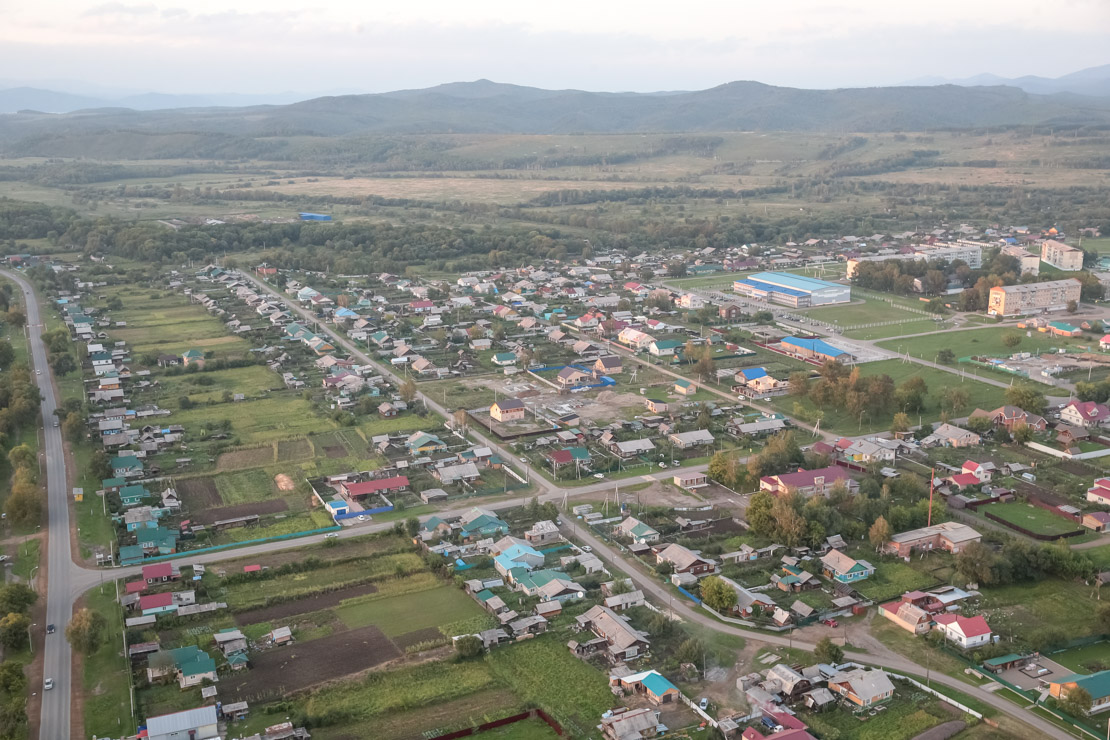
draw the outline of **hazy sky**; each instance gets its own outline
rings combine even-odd
[[[553,3],[516,0],[428,0],[308,3],[304,0],[173,0],[102,2],[83,0],[4,1],[0,32],[0,77],[22,80],[81,79],[124,88],[170,92],[380,91],[483,78],[542,87],[638,91],[705,88],[728,81],[750,79],[802,88],[896,83],[925,76],[963,77],[981,73],[1055,76],[1110,61],[1110,0],[695,0],[683,3],[615,0],[561,0]]]

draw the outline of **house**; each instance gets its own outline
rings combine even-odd
[[[577,630],[588,630],[605,641],[607,651],[612,659],[620,661],[637,657],[649,647],[650,643],[646,636],[631,627],[628,623],[612,610],[604,606],[597,605],[576,618]]]
[[[645,401],[645,407],[651,412],[655,414],[665,413],[668,409],[668,404],[664,399],[646,398]]]
[[[825,576],[841,583],[851,583],[868,578],[876,569],[868,562],[862,560],[858,561],[843,553],[835,549],[820,558]]]
[[[567,366],[560,370],[556,377],[556,381],[562,389],[574,388],[585,384],[593,380],[591,375],[572,366]]]
[[[614,534],[619,537],[627,537],[637,544],[650,544],[658,541],[660,536],[659,532],[648,525],[633,517],[628,517],[614,528]]]
[[[610,376],[619,374],[623,371],[622,361],[620,356],[610,355],[597,358],[593,366],[594,374],[600,376]]]
[[[1107,530],[1110,525],[1110,513],[1102,511],[1092,512],[1083,514],[1082,521],[1083,526],[1097,532],[1102,532]]]
[[[681,342],[677,340],[659,340],[657,341],[652,341],[648,349],[651,355],[659,357],[669,357],[674,356],[679,349],[683,346]]]
[[[609,740],[645,740],[656,737],[659,717],[654,710],[645,707],[638,709],[629,709],[621,708],[613,711],[606,717],[602,717],[600,725],[604,739]]]
[[[433,469],[432,473],[441,483],[445,485],[457,482],[471,482],[480,478],[480,473],[474,462],[466,462],[455,465],[446,465]]]
[[[979,484],[990,482],[996,468],[994,464],[990,462],[980,463],[969,460],[963,463],[962,468],[963,474],[969,474],[974,475]]]
[[[1074,674],[1063,676],[1058,679],[1049,681],[1049,695],[1058,700],[1066,699],[1070,692],[1080,688],[1086,691],[1090,696],[1092,701],[1088,713],[1093,714],[1103,712],[1110,708],[1110,670],[1104,670],[1089,675],[1079,674]]]
[[[644,350],[655,342],[654,338],[643,332],[630,327],[626,327],[618,334],[617,341],[638,351]]]
[[[523,420],[527,411],[524,402],[515,398],[509,398],[496,401],[490,408],[490,416],[498,422],[505,423]]]
[[[1086,428],[1102,427],[1110,424],[1110,409],[1107,405],[1091,401],[1083,402],[1073,398],[1060,411],[1061,422],[1077,427]]]
[[[670,434],[667,439],[675,448],[684,450],[691,449],[704,445],[712,445],[716,442],[714,436],[708,430],[700,429],[694,431]]]
[[[688,549],[678,544],[671,544],[656,553],[657,564],[670,563],[675,573],[688,573],[695,576],[714,571],[717,565],[714,560],[700,557]]]
[[[1047,429],[1047,421],[1044,417],[1024,411],[1019,406],[1005,405],[990,411],[977,409],[971,414],[970,418],[985,416],[996,426],[1005,426],[1011,433],[1016,425],[1024,423],[1030,427],[1033,431],[1042,432]]]
[[[697,391],[696,385],[691,381],[679,379],[674,382],[674,392],[684,396],[689,396],[694,395]]]
[[[902,600],[885,603],[880,606],[880,614],[900,627],[916,635],[927,633],[930,629],[932,617],[929,613],[904,597]]]
[[[221,737],[218,725],[219,720],[216,706],[204,706],[188,710],[150,717],[145,722],[147,740],[210,740]]]
[[[240,630],[233,628],[228,628],[216,632],[213,636],[215,642],[218,648],[225,657],[239,654],[246,653],[248,646],[247,638]]]
[[[968,525],[959,522],[949,521],[893,535],[891,539],[884,547],[885,551],[907,559],[914,550],[927,551],[935,549],[942,549],[955,555],[969,544],[981,541],[982,535]]]
[[[635,606],[643,606],[645,603],[645,597],[642,590],[635,590],[609,596],[604,599],[603,604],[606,607],[616,612],[620,612]]]
[[[508,533],[509,526],[495,515],[479,508],[474,508],[464,516],[460,529],[465,540],[474,540],[504,535]]]
[[[398,410],[394,405],[388,402],[384,402],[378,406],[379,415],[383,418],[391,418],[397,416]]]
[[[548,623],[544,617],[539,615],[532,615],[510,622],[508,627],[513,637],[519,637],[523,635],[534,635],[546,632]]]
[[[269,644],[277,646],[289,644],[294,642],[290,627],[280,627],[275,629],[263,636],[262,640]]]
[[[680,472],[673,476],[673,480],[674,484],[686,490],[691,490],[709,485],[707,473],[701,472]]]
[[[499,366],[504,367],[514,366],[518,359],[515,353],[511,352],[505,353],[498,353],[493,356],[491,360],[492,363]]]
[[[760,478],[760,489],[779,495],[793,490],[805,498],[815,495],[828,496],[835,484],[842,483],[846,486],[848,491],[853,493],[859,490],[859,485],[851,476],[846,468],[838,466],[829,467],[813,470],[800,470],[796,472],[764,477]]]
[[[828,679],[828,688],[832,693],[837,694],[854,704],[863,707],[871,706],[891,698],[894,690],[893,684],[885,672],[879,669],[867,670],[860,668],[855,668],[849,671],[835,674]]]
[[[966,617],[953,613],[938,614],[934,619],[937,629],[951,642],[966,650],[985,645],[990,643],[992,632],[983,616]]]
[[[542,520],[534,523],[531,529],[524,533],[524,538],[530,545],[537,546],[541,546],[561,541],[562,535],[555,523],[548,520]]]
[[[394,476],[388,478],[372,480],[363,482],[345,482],[341,484],[342,492],[350,499],[357,499],[376,494],[381,495],[400,492],[409,489],[409,480],[407,476]]]
[[[183,353],[182,358],[184,366],[195,366],[203,368],[205,363],[204,353],[199,350],[195,349],[190,349]]]
[[[142,567],[142,576],[147,584],[151,584],[180,579],[180,574],[176,566],[168,562],[148,565]]]
[[[178,606],[174,600],[172,592],[165,592],[140,596],[138,603],[139,609],[143,616],[147,616],[173,612],[177,610]]]
[[[921,442],[925,446],[943,446],[959,448],[980,445],[981,439],[978,434],[947,423],[942,423],[934,429],[932,433]]]
[[[609,449],[618,457],[625,459],[650,453],[656,449],[654,443],[649,439],[635,439],[622,442],[615,442],[611,443]]]
[[[215,660],[195,645],[153,653],[149,658],[147,671],[149,681],[172,673],[176,675],[179,687],[183,689],[198,685],[206,680],[214,682],[218,681]]]
[[[645,696],[649,702],[656,704],[666,704],[679,702],[680,691],[676,686],[655,670],[650,670],[643,672],[621,677],[611,677],[610,682],[632,693]]]
[[[436,452],[442,452],[447,450],[447,445],[437,436],[424,432],[415,432],[405,440],[405,446],[412,455],[424,455]]]
[[[543,565],[545,560],[544,556],[528,545],[512,545],[499,554],[494,559],[494,566],[498,573],[505,577],[509,577],[511,571],[516,568],[521,568],[530,571]]]

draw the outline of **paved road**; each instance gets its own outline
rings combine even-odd
[[[44,639],[44,678],[54,678],[54,690],[42,692],[40,737],[49,739],[70,737],[70,710],[72,651],[63,633],[72,612],[72,579],[76,569],[72,560],[66,471],[61,430],[53,424],[57,402],[42,338],[43,328],[40,309],[31,285],[20,275],[4,270],[4,275],[16,282],[24,291],[32,364],[42,375],[36,377],[42,394],[41,412],[45,428],[44,466],[47,488],[47,581],[46,622],[57,626],[58,631]],[[37,629],[45,630],[45,625],[38,625]],[[40,687],[31,687],[36,692]]]
[[[677,599],[655,576],[647,574],[621,557],[616,551],[586,528],[567,522],[563,527],[563,531],[591,546],[596,554],[628,573],[637,586],[674,615],[719,632],[742,636],[748,640],[783,647],[792,647],[812,651],[816,645],[785,636],[746,629],[717,620],[708,613],[692,606],[684,599]],[[992,693],[944,674],[930,673],[929,680],[961,691],[1033,727],[1044,737],[1067,738],[1071,736],[1038,716]],[[926,671],[921,666],[888,650],[884,650],[882,655],[855,651],[845,651],[845,659],[863,664],[875,665],[897,672],[925,675]]]
[[[49,522],[47,620],[61,628],[68,622],[75,600],[107,578],[130,578],[142,571],[139,566],[108,570],[88,569],[73,562],[69,526],[68,494],[61,434],[52,424],[56,402],[52,383],[41,386],[44,398],[42,412],[46,423],[46,463]],[[43,695],[40,737],[51,739],[70,736],[71,651],[61,632],[46,641],[44,675],[55,679],[56,689]],[[785,637],[742,629],[718,621],[689,607],[685,602],[673,602],[671,595],[654,579],[627,567],[643,590],[681,615],[713,629],[740,635],[754,641],[812,649],[812,645]],[[947,676],[933,676],[933,680],[954,687],[1036,727],[1049,737],[1067,737],[1052,725],[1006,701]],[[577,497],[617,489],[642,482],[642,476],[615,482],[605,481],[565,490],[537,475],[531,476],[542,501],[561,501],[564,496]],[[4,272],[22,286],[27,296],[27,313],[34,365],[44,370],[44,378],[52,377],[46,361],[39,308],[30,285],[20,276]],[[182,558],[191,562],[205,563],[297,547],[323,540],[323,535],[302,538]],[[851,659],[920,674],[921,667],[892,654],[877,661],[873,654],[848,653]],[[376,365],[386,375],[400,382],[399,377],[327,326],[319,329],[362,361]],[[619,558],[608,546],[577,527],[574,532],[612,562]],[[515,461],[526,470],[524,463],[491,439],[472,429],[470,434],[499,453],[506,461]],[[342,530],[339,537],[351,537],[392,527],[392,523],[374,523]],[[450,419],[449,410],[420,393],[419,397],[429,408]],[[515,497],[487,506],[495,510],[516,506],[520,503]],[[284,299],[276,290],[249,275],[243,274],[263,290]],[[469,508],[437,513],[441,516],[456,516]],[[309,321],[316,321],[308,311],[292,307]],[[700,464],[683,470],[700,471],[708,467]]]

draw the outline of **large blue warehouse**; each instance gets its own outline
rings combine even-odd
[[[851,298],[849,286],[782,272],[762,272],[734,281],[734,291],[748,296],[798,308],[849,302]]]

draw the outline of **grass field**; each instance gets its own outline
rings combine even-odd
[[[856,740],[910,740],[926,730],[954,717],[939,706],[940,701],[922,692],[915,692],[912,687],[896,684],[895,698],[885,704],[886,710],[873,717],[863,713],[858,718],[846,711],[838,709],[818,714],[805,713],[804,719],[819,737],[841,737]]]
[[[1026,337],[1026,331],[1010,327],[995,326],[977,329],[968,329],[900,340],[894,339],[878,343],[881,347],[901,353],[907,351],[915,356],[932,360],[941,349],[951,349],[958,358],[973,355],[1008,356],[1018,352],[1044,352],[1062,348],[1076,350],[1082,347],[1091,347],[1091,339],[1080,337],[1073,338],[1057,337],[1031,330]],[[1015,348],[1008,348],[1002,342],[1003,336],[1015,332],[1021,335],[1021,342]]]
[[[131,712],[128,672],[130,667],[121,650],[120,640],[123,624],[120,608],[115,600],[115,587],[109,582],[87,593],[87,607],[102,614],[107,620],[106,635],[110,636],[93,654],[84,658],[83,669],[84,703],[84,726],[86,736],[108,737],[131,734],[137,727]]]
[[[981,587],[982,599],[982,613],[987,620],[1005,638],[1007,628],[1017,634],[1024,634],[1041,629],[1048,625],[1061,630],[1071,639],[1102,633],[1094,608],[1079,605],[1093,604],[1093,588],[1078,582],[1055,579],[1046,579],[1003,586]]]
[[[437,627],[484,613],[475,601],[460,589],[445,585],[434,589],[342,606],[334,610],[339,619],[351,629],[372,625],[379,627],[386,635],[391,637],[431,627]]]
[[[128,287],[108,289],[103,294],[121,299],[124,308],[110,311],[112,322],[126,322],[126,327],[112,327],[108,332],[113,341],[126,341],[134,355],[141,356],[151,353],[181,354],[188,349],[210,350],[217,356],[242,355],[251,345],[242,337],[230,336],[222,322],[197,304],[191,304],[186,296],[157,290],[150,292]]]
[[[1037,534],[1052,535],[1058,535],[1074,531],[1081,527],[1077,523],[1069,521],[1046,510],[1021,502],[993,504],[985,510],[1004,520]]]
[[[992,386],[969,377],[961,378],[954,374],[915,363],[893,359],[859,365],[861,374],[867,376],[882,374],[889,375],[897,386],[912,377],[922,377],[928,386],[926,410],[922,415],[922,421],[934,421],[940,418],[942,393],[946,388],[958,385],[967,391],[969,398],[968,407],[958,415],[964,415],[977,408],[993,409],[1003,404],[1005,389]],[[889,413],[881,418],[872,418],[866,413],[861,417],[842,409],[819,409],[808,399],[799,400],[791,396],[782,396],[772,400],[770,404],[787,415],[796,415],[795,404],[799,404],[802,411],[801,417],[807,420],[816,419],[818,411],[823,411],[822,428],[832,432],[857,434],[862,432],[884,430],[888,428],[896,410],[892,408]]]
[[[1110,641],[1103,641],[1089,645],[1073,648],[1049,655],[1052,660],[1078,673],[1090,674],[1104,669],[1089,667],[1089,664],[1100,664],[1105,667],[1110,667]]]
[[[938,330],[937,322],[923,318],[919,320],[913,320],[891,325],[849,330],[843,332],[844,336],[851,339],[873,340],[925,333]]]
[[[828,323],[835,323],[845,327],[861,324],[902,319],[911,320],[921,316],[881,299],[854,295],[852,303],[845,305],[819,306],[799,311],[804,314]]]
[[[308,434],[339,427],[334,421],[317,415],[312,408],[311,403],[298,397],[272,397],[255,400],[245,401],[228,406],[233,435],[237,437],[241,444],[253,444]],[[174,423],[184,425],[191,433],[206,429],[208,423],[225,415],[215,416],[210,407],[199,406],[192,409],[175,411],[173,417]]]
[[[860,593],[869,598],[884,600],[897,598],[903,593],[936,585],[938,580],[899,560],[871,556],[869,559],[876,568],[876,572],[870,577],[854,585]],[[868,553],[860,553],[854,557],[869,558]]]

